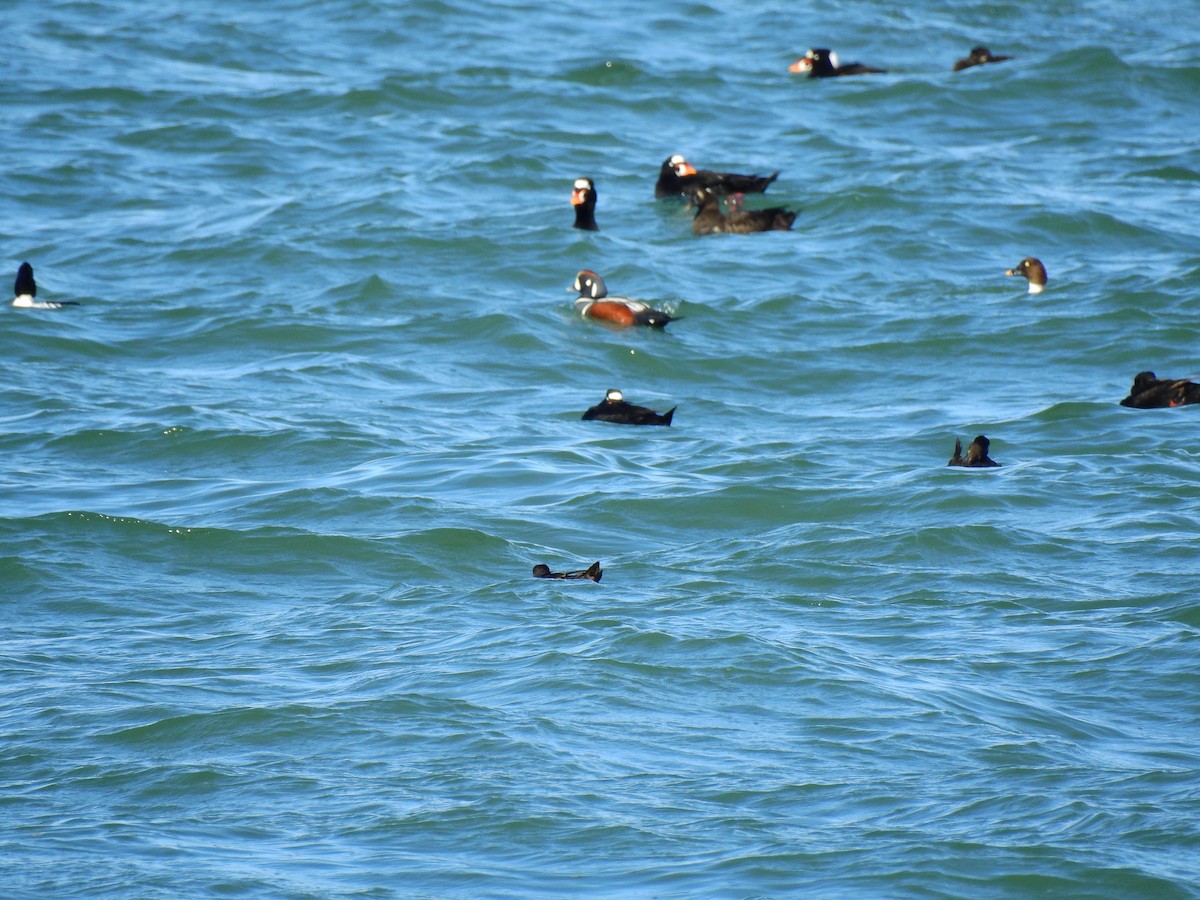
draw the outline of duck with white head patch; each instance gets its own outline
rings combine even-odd
[[[575,209],[575,221],[573,227],[580,230],[599,231],[594,215],[597,198],[597,194],[593,180],[589,178],[579,178],[574,181],[571,203]]]
[[[670,426],[672,422],[675,406],[662,415],[651,409],[631,404],[624,400],[622,392],[616,389],[608,389],[601,403],[588,409],[582,416],[582,420],[595,420],[634,425]]]
[[[580,270],[569,290],[577,291],[579,295],[573,303],[582,316],[606,321],[625,326],[642,326],[661,329],[677,318],[654,308],[643,301],[617,296],[609,296],[603,278],[591,270]]]
[[[827,48],[810,48],[805,55],[789,66],[789,72],[805,74],[810,78],[823,78],[865,74],[884,74],[886,70],[872,67],[857,63],[840,64],[837,53]]]
[[[778,170],[767,176],[751,175],[715,171],[695,168],[682,155],[676,154],[663,161],[655,188],[655,198],[682,196],[692,200],[696,191],[706,191],[719,195],[738,193],[763,193],[780,174]]]

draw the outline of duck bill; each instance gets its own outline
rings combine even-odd
[[[676,174],[680,177],[695,175],[697,171],[692,165],[686,162],[683,162],[676,166]]]
[[[797,60],[788,67],[788,71],[794,73],[808,73],[812,68],[813,62],[811,58],[804,57]]]
[[[574,206],[582,205],[585,201],[586,191],[585,189],[574,189],[571,196],[571,204]]]

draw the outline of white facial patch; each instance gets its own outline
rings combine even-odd
[[[623,393],[619,390],[611,389],[606,392],[605,400],[609,402],[618,402],[623,400]]]
[[[588,179],[581,178],[574,181],[574,190],[583,190],[590,189],[591,185]]]

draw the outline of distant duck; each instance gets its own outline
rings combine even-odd
[[[594,215],[597,198],[596,189],[591,178],[577,178],[574,183],[571,202],[575,209],[575,217],[574,228],[584,230],[599,231]]]
[[[595,420],[634,425],[671,426],[675,407],[662,414],[648,408],[634,405],[624,401],[622,392],[616,389],[606,390],[604,401],[588,409],[582,416],[582,420]]]
[[[24,262],[20,265],[14,284],[14,298],[11,306],[18,308],[49,309],[58,309],[68,306],[79,306],[79,302],[71,301],[36,301],[37,289],[32,266],[28,262]]]
[[[1153,371],[1143,371],[1135,377],[1129,396],[1119,402],[1121,406],[1143,409],[1154,408],[1168,408],[1200,403],[1200,386],[1188,379],[1158,379]]]
[[[947,466],[973,467],[999,467],[1000,464],[991,459],[988,455],[990,443],[989,439],[982,435],[978,435],[970,444],[965,459],[962,455],[961,441],[956,438],[954,453]]]
[[[603,572],[600,566],[600,562],[596,561],[585,570],[580,570],[564,572],[552,572],[546,564],[538,564],[533,567],[532,573],[534,577],[552,579],[587,579],[596,582],[600,582]]]
[[[1016,266],[1005,271],[1005,276],[1014,276],[1019,275],[1025,277],[1028,281],[1028,294],[1039,294],[1043,292],[1048,280],[1046,269],[1040,260],[1028,256]]]
[[[603,320],[626,326],[635,325],[661,329],[676,318],[667,313],[653,308],[645,302],[624,297],[608,296],[605,284],[601,276],[590,270],[580,270],[570,290],[578,291],[579,295],[574,302],[576,308],[582,316]]]
[[[1010,60],[1013,57],[1002,55],[993,55],[987,47],[977,46],[972,49],[967,57],[958,60],[954,63],[953,71],[958,71],[985,64]]]
[[[867,66],[856,62],[840,65],[837,53],[825,48],[812,48],[802,57],[789,66],[789,72],[805,74],[811,78],[821,78],[865,74],[885,74],[887,70]]]
[[[730,195],[727,199],[728,212],[722,211],[722,198],[710,192],[702,192],[696,195],[697,210],[691,225],[693,234],[700,236],[725,233],[734,234],[745,234],[777,230],[784,231],[791,229],[797,213],[781,207],[761,209],[743,209],[741,194]]]
[[[780,175],[779,170],[767,176],[738,174],[695,169],[682,155],[676,154],[663,161],[655,188],[655,197],[660,198],[682,195],[689,198],[696,190],[707,190],[717,194],[744,193],[762,193]]]

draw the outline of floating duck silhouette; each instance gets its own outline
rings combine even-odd
[[[577,178],[574,183],[571,202],[575,209],[575,217],[574,228],[584,230],[599,231],[594,215],[597,198],[596,189],[591,178]]]
[[[811,78],[821,78],[865,74],[875,74],[886,73],[886,70],[872,67],[857,63],[840,64],[837,53],[827,48],[810,48],[805,55],[789,66],[789,72],[806,74]]]
[[[574,302],[576,309],[585,317],[600,319],[622,325],[636,325],[662,329],[676,318],[665,312],[652,308],[648,303],[620,296],[609,296],[603,278],[591,270],[580,270],[570,289],[580,293]]]
[[[975,467],[999,467],[1000,464],[991,459],[988,455],[990,444],[989,439],[982,435],[978,435],[970,444],[965,459],[962,455],[961,441],[956,438],[954,453],[947,466]]]
[[[1188,379],[1158,379],[1153,371],[1144,371],[1135,376],[1129,396],[1120,401],[1120,405],[1133,408],[1165,408],[1200,403],[1200,386]]]
[[[780,175],[779,170],[767,176],[728,173],[694,168],[682,155],[676,154],[663,161],[655,188],[655,198],[683,195],[690,198],[696,190],[707,190],[715,194],[746,193],[762,193]]]
[[[651,425],[670,426],[672,422],[675,406],[662,415],[648,408],[634,405],[624,401],[622,391],[615,389],[608,389],[603,401],[584,412],[581,420],[596,420],[635,425]]]
[[[552,572],[546,564],[536,564],[532,570],[533,577],[552,579],[587,579],[596,582],[600,581],[603,573],[598,560],[585,570],[580,570],[564,572]]]
[[[1048,280],[1046,269],[1039,259],[1031,257],[1026,257],[1016,266],[1005,271],[1005,276],[1024,276],[1028,281],[1028,294],[1040,294],[1044,290]]]
[[[23,262],[19,267],[14,284],[14,298],[11,303],[13,307],[22,308],[45,309],[58,309],[68,306],[79,306],[79,302],[71,301],[36,301],[37,289],[32,266],[27,262]]]
[[[722,211],[722,198],[708,190],[695,194],[697,209],[691,225],[693,234],[700,236],[725,233],[734,234],[744,234],[778,230],[790,230],[798,213],[781,207],[775,207],[763,209],[746,209],[742,207],[742,198],[740,194],[733,194],[726,198],[728,212]]]
[[[987,47],[977,46],[972,49],[967,57],[958,60],[954,63],[953,71],[958,71],[985,64],[1010,60],[1011,56],[999,55],[993,55]]]

